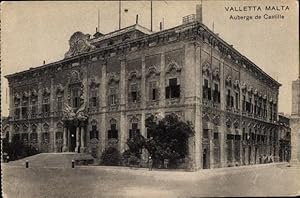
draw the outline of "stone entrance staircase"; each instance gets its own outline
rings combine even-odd
[[[32,156],[18,160],[9,162],[8,164],[14,166],[24,166],[25,168],[25,162],[28,161],[29,163],[29,167],[51,167],[55,168],[57,167],[68,168],[72,167],[72,160],[74,160],[76,165],[85,165],[92,164],[96,161],[95,160],[90,154],[78,153],[69,153],[65,152],[67,153],[42,153]]]

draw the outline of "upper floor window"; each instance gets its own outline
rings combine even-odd
[[[58,95],[57,98],[57,111],[60,112],[63,110],[63,96],[62,95]]]
[[[49,116],[50,110],[50,101],[48,96],[44,96],[43,100],[42,101],[42,112],[44,116]]]
[[[166,97],[167,99],[174,98],[179,98],[180,96],[180,86],[177,81],[177,78],[171,78],[173,79],[169,79],[169,86],[166,87]]]
[[[117,92],[116,88],[112,87],[109,89],[109,104],[112,105],[116,105],[118,101],[117,98]]]
[[[149,96],[149,100],[152,101],[158,100],[158,92],[157,83],[155,81],[151,81],[150,83],[149,81],[149,94],[148,92]]]
[[[219,85],[216,83],[214,83],[213,99],[213,102],[216,103],[220,103],[220,96]]]
[[[204,79],[203,88],[203,97],[204,99],[211,100],[211,89],[210,88],[208,79]]]
[[[226,103],[227,107],[234,107],[234,98],[231,94],[231,90],[229,88],[227,91],[226,99]]]
[[[136,103],[140,101],[140,97],[139,93],[138,84],[136,83],[131,83],[129,87],[129,92],[128,99],[130,103]]]
[[[79,108],[80,104],[80,89],[78,88],[73,88],[71,91],[72,104],[73,108]]]
[[[91,88],[90,93],[90,106],[93,108],[98,107],[98,98],[97,89],[95,88]]]
[[[238,109],[239,109],[239,102],[240,98],[239,97],[239,93],[237,92],[235,92],[235,108]]]
[[[32,98],[31,101],[31,117],[34,118],[37,116],[38,108],[37,102],[36,98]]]

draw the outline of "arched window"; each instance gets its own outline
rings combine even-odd
[[[118,139],[118,133],[116,120],[112,119],[110,122],[110,130],[108,130],[108,139]]]
[[[99,139],[98,135],[99,133],[97,129],[97,122],[96,121],[92,121],[91,126],[92,124],[92,130],[90,132],[90,139]]]

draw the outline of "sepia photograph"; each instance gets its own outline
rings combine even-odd
[[[117,0],[101,1],[1,1],[0,8],[1,123],[1,198],[26,198],[39,197],[52,198],[160,197],[165,198],[224,197],[239,197],[300,196],[300,77],[299,54],[299,2],[295,0],[200,0],[193,1],[145,0]]]

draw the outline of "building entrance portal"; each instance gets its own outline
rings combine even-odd
[[[70,131],[69,138],[70,139],[69,146],[69,151],[71,152],[75,152],[76,146],[76,127],[70,127]]]

